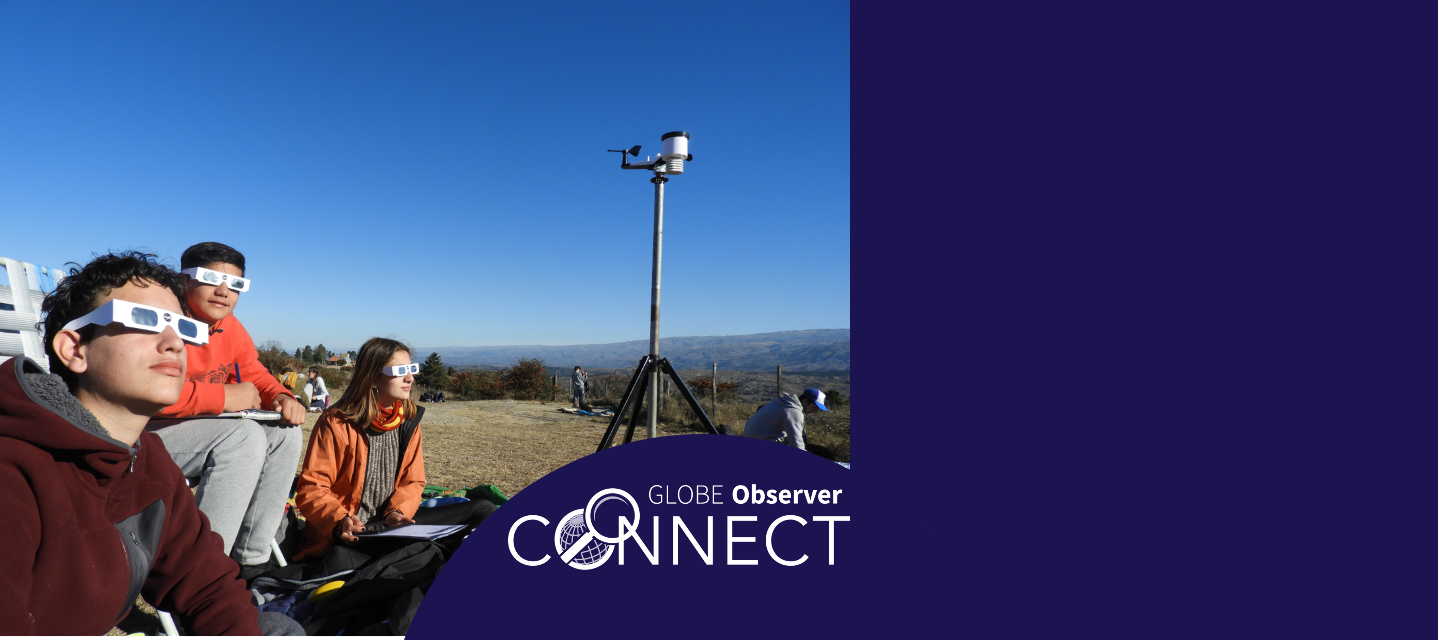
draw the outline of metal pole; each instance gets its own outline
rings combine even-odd
[[[712,409],[711,413],[712,417],[716,415],[716,394],[718,374],[718,362],[712,364]]]
[[[658,360],[661,263],[663,228],[663,211],[664,183],[669,180],[657,171],[651,182],[655,184],[654,234],[652,274],[652,293],[650,347],[651,360]],[[651,377],[648,392],[647,438],[654,439],[657,434],[657,426],[660,378],[658,369],[653,368],[649,373]]]

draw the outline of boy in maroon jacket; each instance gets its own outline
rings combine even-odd
[[[0,635],[40,634],[101,635],[122,619],[138,596],[175,615],[188,631],[204,635],[291,635],[300,630],[296,622],[276,613],[260,614],[238,576],[239,566],[223,552],[221,537],[212,532],[158,436],[144,431],[151,414],[175,402],[185,379],[186,343],[204,341],[204,330],[182,314],[180,277],[142,253],[101,256],[62,282],[44,301],[46,350],[54,376],[22,357],[0,363],[0,487],[0,513],[5,513],[6,533],[0,548]]]

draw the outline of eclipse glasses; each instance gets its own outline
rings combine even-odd
[[[231,291],[240,292],[247,292],[250,287],[250,281],[246,278],[204,268],[198,267],[180,270],[180,273],[187,275],[203,284],[210,285],[226,285]]]
[[[200,323],[181,314],[161,309],[122,300],[114,299],[85,315],[66,324],[61,330],[77,330],[91,324],[105,326],[114,323],[119,323],[129,328],[159,333],[167,327],[172,327],[184,341],[198,345],[208,344],[209,331]]]
[[[420,370],[420,364],[408,364],[385,367],[380,371],[385,375],[391,377],[400,377],[409,374],[418,374]]]

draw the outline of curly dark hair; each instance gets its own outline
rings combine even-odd
[[[239,268],[243,277],[245,270],[245,258],[240,252],[224,244],[216,242],[204,242],[193,245],[184,251],[181,257],[181,270],[197,267],[205,267],[210,264],[217,263],[232,264]]]
[[[180,275],[157,261],[157,255],[135,251],[126,251],[96,257],[82,268],[74,262],[68,274],[42,302],[44,341],[51,372],[61,376],[73,392],[78,382],[78,377],[65,366],[54,350],[53,339],[66,324],[98,308],[101,300],[113,290],[132,282],[139,286],[148,286],[148,281],[170,289],[184,308],[184,288]],[[78,330],[82,340],[87,341],[93,337],[95,326],[91,325]]]

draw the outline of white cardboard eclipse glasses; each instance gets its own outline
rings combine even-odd
[[[208,328],[196,321],[178,313],[122,300],[114,299],[85,315],[66,324],[61,330],[77,330],[91,324],[105,326],[114,323],[120,323],[129,328],[145,330],[160,333],[167,327],[172,327],[184,341],[199,345],[208,344]]]
[[[200,267],[193,267],[188,269],[184,269],[179,272],[189,276],[202,284],[217,286],[223,284],[233,291],[238,292],[247,292],[250,288],[250,280],[241,276],[237,276]]]
[[[385,375],[391,377],[400,377],[410,373],[418,374],[420,370],[420,364],[410,364],[400,365],[385,367],[380,371]]]

